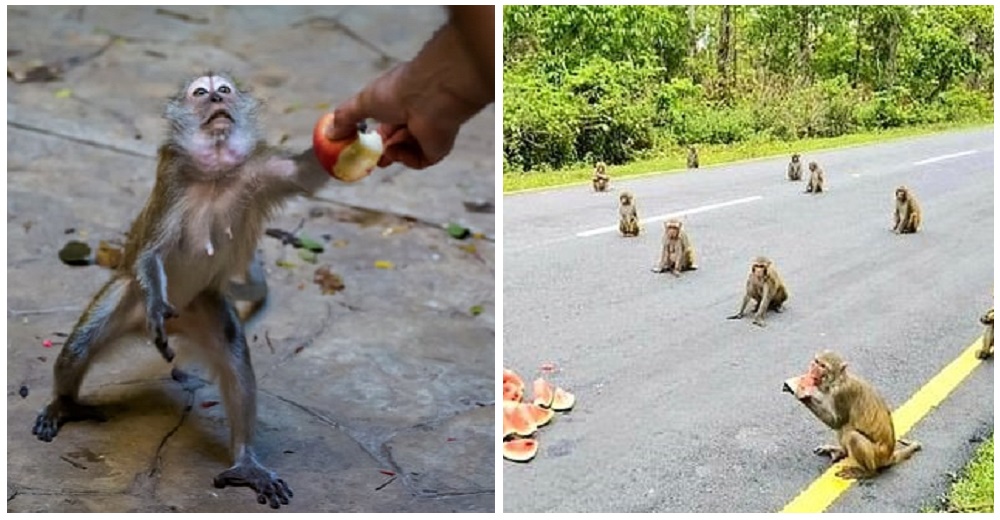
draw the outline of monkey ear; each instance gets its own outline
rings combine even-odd
[[[847,368],[848,364],[845,362],[844,361],[841,365],[839,372],[839,375],[842,375],[846,373]]]

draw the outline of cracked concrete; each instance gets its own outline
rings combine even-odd
[[[153,186],[156,146],[164,134],[161,106],[184,78],[209,68],[226,68],[266,100],[264,123],[267,139],[296,151],[310,146],[312,126],[321,113],[400,60],[409,59],[444,19],[444,10],[430,7],[120,7],[8,7],[8,70],[39,60],[61,67],[61,78],[51,82],[7,83],[8,262],[7,471],[9,512],[268,512],[247,488],[214,489],[211,478],[229,466],[228,429],[219,391],[202,369],[187,362],[179,341],[177,364],[194,375],[182,384],[170,378],[170,367],[148,341],[128,341],[96,364],[83,383],[82,400],[98,405],[108,420],[67,424],[52,443],[38,442],[30,432],[36,413],[51,398],[52,368],[62,342],[89,299],[110,275],[102,267],[65,267],[56,254],[67,240],[120,240]],[[452,157],[421,173],[394,166],[353,185],[331,182],[315,198],[294,200],[269,225],[291,231],[304,221],[302,233],[326,243],[314,266],[274,238],[262,238],[272,300],[266,315],[247,332],[259,386],[257,448],[260,459],[289,483],[296,495],[282,511],[437,512],[494,510],[494,214],[469,212],[464,202],[494,200],[494,111],[492,105],[463,128]],[[323,296],[311,278],[321,264],[343,277],[345,290]],[[484,236],[461,241],[451,238],[441,227],[454,221]],[[393,269],[375,269],[376,260],[392,261]],[[288,268],[276,266],[279,259],[296,264]]]

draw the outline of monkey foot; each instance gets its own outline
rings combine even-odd
[[[762,328],[766,327],[766,323],[763,320],[759,319],[754,319],[752,323],[757,326]]]
[[[280,504],[287,505],[293,493],[289,486],[273,472],[254,462],[239,464],[219,474],[214,480],[214,486],[219,489],[228,486],[251,487],[257,494],[257,501],[261,504],[269,504],[271,508],[278,509]]]
[[[65,422],[92,420],[103,422],[105,418],[96,407],[77,403],[71,399],[66,397],[56,399],[42,410],[37,417],[32,432],[38,439],[50,443]]]
[[[835,463],[846,457],[846,451],[837,446],[830,445],[818,446],[813,451],[813,453],[820,456],[829,456],[831,460],[831,463]]]
[[[843,479],[848,480],[863,479],[868,478],[873,475],[871,475],[867,472],[861,468],[857,467],[845,467],[836,473],[836,476]]]
[[[976,357],[983,360],[991,358],[993,355],[993,351],[991,350],[981,350],[976,353]]]

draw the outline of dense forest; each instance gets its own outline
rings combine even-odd
[[[503,12],[504,172],[544,171],[603,160],[612,165],[672,152],[689,145],[785,141],[931,123],[993,121],[993,6],[713,6],[505,6]]]

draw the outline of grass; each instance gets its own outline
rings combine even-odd
[[[882,131],[857,133],[830,138],[817,138],[788,142],[783,141],[747,142],[730,145],[707,145],[698,147],[700,167],[724,163],[826,149],[854,146],[874,142],[930,134],[948,130],[957,130],[994,124],[990,121],[964,124],[945,123],[892,129]],[[590,182],[593,165],[585,165],[556,171],[540,171],[524,173],[503,173],[504,193],[514,193],[522,191]],[[613,180],[653,173],[677,173],[686,169],[686,150],[678,147],[652,158],[636,161],[628,164],[609,166],[608,171]]]
[[[959,480],[955,482],[945,500],[945,504],[940,512],[967,512],[990,513],[994,512],[994,440],[992,436],[988,441],[981,445],[971,461],[962,474]]]

